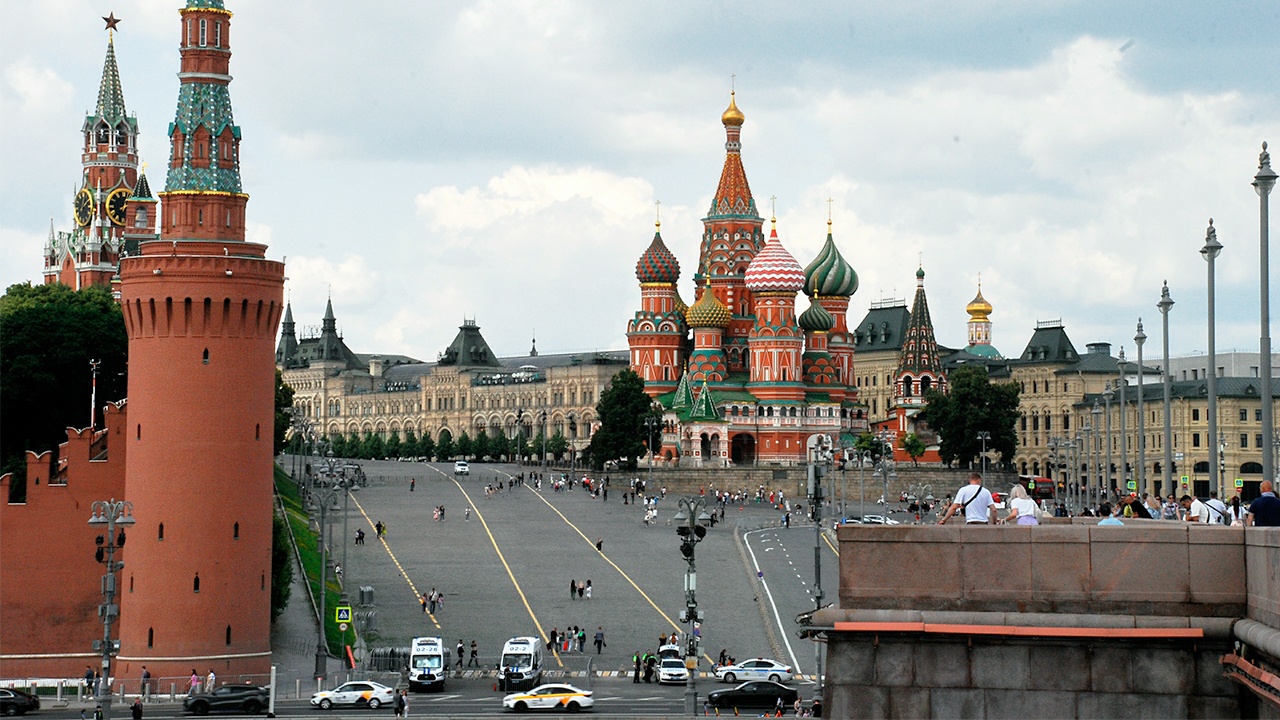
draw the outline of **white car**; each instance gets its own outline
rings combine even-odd
[[[469,475],[469,464],[465,461],[455,461],[454,474],[457,475]]]
[[[525,692],[506,695],[503,699],[503,707],[518,712],[541,709],[550,710],[566,710],[570,712],[594,708],[593,691],[582,690],[568,684],[544,684]]]
[[[658,679],[660,684],[670,683],[675,684],[686,684],[689,676],[689,672],[685,665],[684,660],[677,658],[664,658],[661,662],[658,668]]]
[[[310,704],[324,710],[328,710],[336,706],[366,707],[373,710],[394,704],[395,690],[379,683],[370,681],[351,681],[343,684],[334,689],[317,692],[310,699]]]
[[[780,683],[789,681],[793,679],[792,667],[788,666],[771,659],[761,658],[754,658],[736,664],[720,666],[715,669],[715,676],[723,682],[734,683],[746,680],[766,680]]]
[[[895,525],[901,524],[900,522],[884,515],[873,514],[863,516],[860,520],[861,524]]]

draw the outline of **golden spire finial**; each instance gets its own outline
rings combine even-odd
[[[978,276],[978,287],[980,293],[981,291],[981,285],[982,283],[981,278],[981,274],[979,271]]]
[[[661,200],[655,200],[655,228],[660,230],[661,223],[660,218],[660,210]]]
[[[831,233],[832,221],[832,210],[833,198],[829,197],[826,201],[828,205],[828,220],[827,218],[828,231],[829,235]]]
[[[771,229],[776,230],[776,205],[777,195],[770,196],[771,206]]]

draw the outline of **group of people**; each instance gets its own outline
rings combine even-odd
[[[478,656],[478,646],[477,642],[474,638],[470,643],[469,650],[469,659],[466,664],[467,667],[480,667]],[[460,637],[456,646],[456,655],[455,668],[462,668],[465,654],[467,653],[468,649],[464,642]]]
[[[1280,526],[1280,502],[1270,481],[1260,483],[1260,496],[1246,506],[1237,495],[1231,498],[1230,507],[1219,499],[1216,492],[1211,492],[1208,500],[1204,501],[1187,494],[1176,500],[1172,493],[1163,504],[1159,497],[1145,494],[1140,499],[1136,493],[1120,496],[1115,506],[1105,501],[1099,504],[1096,511],[1085,509],[1081,515],[1102,517],[1101,525],[1124,525],[1123,518],[1134,518],[1230,525]],[[1005,515],[1001,518],[993,493],[984,486],[980,473],[972,473],[968,484],[958,491],[937,523],[944,524],[954,516],[963,515],[965,524],[998,524],[1039,525],[1044,511],[1019,482],[1010,491]]]
[[[444,595],[442,591],[437,591],[434,587],[428,592],[423,594],[420,599],[423,614],[429,613],[433,615],[443,609]]]
[[[593,593],[592,583],[590,579],[584,581],[571,579],[569,585],[569,591],[571,600],[591,600]],[[597,550],[602,546],[602,539],[597,542]]]
[[[586,653],[587,633],[586,627],[572,626],[566,626],[566,630],[562,634],[557,628],[553,628],[548,637],[547,644],[547,649],[552,652],[563,653],[575,652]],[[598,626],[598,630],[594,633],[593,640],[597,654],[601,654],[604,647],[607,647],[605,636],[602,626]]]

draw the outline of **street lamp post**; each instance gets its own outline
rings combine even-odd
[[[1166,280],[1162,286],[1161,299],[1157,305],[1162,317],[1163,366],[1162,370],[1163,410],[1163,451],[1164,455],[1162,492],[1166,494],[1173,492],[1173,461],[1171,407],[1171,393],[1172,377],[1170,369],[1169,312],[1175,303],[1171,298]]]
[[[1095,473],[1096,482],[1090,485],[1089,506],[1095,506],[1101,499],[1103,483],[1101,470],[1102,458],[1101,447],[1091,440],[1091,448],[1094,454],[1094,462],[1090,472],[1091,476]],[[1092,425],[1094,429],[1095,438],[1100,434],[1101,426],[1099,420],[1102,410],[1096,397],[1091,412],[1093,420]]]
[[[1105,495],[1110,489],[1106,487],[1112,483],[1112,447],[1113,443],[1111,417],[1111,402],[1116,392],[1109,381],[1104,388],[1103,396],[1105,405],[1105,411],[1103,443],[1105,450],[1105,462],[1100,482],[1100,494]]]
[[[705,536],[706,530],[703,521],[705,505],[705,499],[701,497],[686,497],[680,499],[678,512],[674,519],[678,522],[677,533],[682,539],[680,549],[687,563],[685,578],[685,593],[686,609],[680,613],[680,622],[688,623],[689,629],[686,635],[685,664],[687,671],[684,710],[687,715],[696,715],[697,695],[696,682],[699,645],[698,626],[702,619],[702,614],[698,609],[696,597],[695,545]]]
[[[986,472],[987,453],[986,444],[991,438],[990,432],[985,430],[977,432],[976,439],[980,440],[982,444],[981,465],[982,474],[985,482]]]
[[[516,416],[516,434],[515,439],[516,455],[518,467],[523,467],[523,419],[525,412],[523,408],[518,408]]]
[[[1075,435],[1075,443],[1072,448],[1073,460],[1073,472],[1075,479],[1073,486],[1073,511],[1078,514],[1083,507],[1084,479],[1084,465],[1088,460],[1087,447],[1089,423],[1085,421]],[[1082,464],[1081,451],[1085,451],[1084,463]]]
[[[1208,342],[1207,347],[1208,356],[1207,379],[1208,406],[1207,412],[1209,447],[1209,465],[1211,474],[1217,463],[1217,447],[1213,440],[1218,435],[1217,414],[1217,382],[1215,335],[1215,260],[1221,252],[1222,246],[1217,239],[1212,217],[1206,232],[1206,241],[1200,252],[1206,261],[1208,270],[1207,281]],[[1266,358],[1268,367],[1270,358]]]
[[[1129,479],[1128,440],[1126,423],[1127,405],[1126,397],[1127,391],[1127,363],[1123,346],[1119,351],[1119,411],[1118,418],[1119,422],[1120,480],[1121,485],[1119,489],[1122,495],[1127,488],[1127,483]]]
[[[823,593],[821,583],[821,546],[823,493],[822,478],[827,474],[831,461],[831,453],[826,436],[818,436],[818,440],[810,452],[810,463],[812,482],[810,497],[811,512],[815,531],[814,560],[814,596],[816,609],[822,608]],[[820,697],[822,693],[823,679],[821,651],[822,644],[814,640],[815,658],[816,694]]]
[[[1225,457],[1227,442],[1225,434],[1221,433],[1218,436],[1218,446],[1217,483],[1220,488],[1225,488]],[[1222,493],[1218,496],[1222,498]]]
[[[645,417],[643,423],[647,429],[647,444],[649,452],[648,475],[647,488],[653,487],[652,480],[652,473],[654,461],[656,454],[654,446],[654,432],[655,428],[661,427],[663,423],[662,417],[651,414]]]
[[[319,637],[316,651],[315,666],[315,675],[318,680],[323,680],[327,674],[328,645],[326,628],[328,563],[328,543],[324,542],[327,523],[327,509],[340,489],[345,495],[354,484],[355,478],[347,476],[347,467],[339,465],[333,453],[332,445],[329,445],[324,458],[322,471],[318,469],[314,482],[316,490],[313,496],[319,504],[320,512],[320,527],[319,540],[321,548],[321,555],[319,605]],[[342,540],[345,554],[346,537],[344,527],[344,536]],[[318,457],[319,448],[315,451]]]
[[[547,434],[547,412],[543,409],[539,414],[541,427],[542,443],[542,468],[541,473],[545,477],[547,462],[546,450]]]
[[[575,414],[571,411],[568,415],[569,441],[570,469],[570,481],[571,483],[576,475],[576,446],[577,426]]]
[[[117,572],[124,568],[124,562],[115,560],[115,552],[125,545],[126,537],[124,528],[134,525],[133,504],[127,501],[117,501],[113,498],[108,501],[95,501],[92,505],[92,516],[87,523],[97,527],[105,526],[105,533],[96,537],[97,550],[94,556],[105,568],[102,584],[103,603],[98,610],[103,623],[103,636],[101,642],[101,673],[96,695],[96,702],[102,709],[104,720],[110,720],[112,693],[111,687],[112,659],[115,650],[111,635],[113,621],[120,611],[116,602]]]
[[[1137,362],[1138,366],[1137,385],[1137,399],[1136,403],[1138,430],[1137,446],[1138,456],[1138,470],[1136,478],[1136,487],[1147,493],[1153,492],[1153,488],[1148,485],[1145,462],[1146,462],[1144,402],[1144,382],[1143,347],[1147,337],[1143,329],[1143,323],[1139,317],[1134,339],[1137,347]]]
[[[1259,169],[1252,184],[1260,198],[1259,214],[1260,220],[1260,322],[1261,326],[1260,357],[1262,407],[1263,461],[1263,480],[1275,481],[1275,467],[1273,454],[1275,429],[1273,411],[1271,345],[1269,315],[1269,195],[1277,180],[1277,174],[1271,167],[1267,144],[1263,142],[1259,162]]]

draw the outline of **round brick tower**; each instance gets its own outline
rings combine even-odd
[[[229,93],[230,15],[220,0],[189,0],[181,13],[181,82],[176,119],[170,129],[172,151],[161,209],[164,240],[142,243],[139,254],[124,259],[121,268],[122,301],[129,339],[127,498],[134,503],[137,524],[130,533],[122,582],[119,677],[137,677],[145,664],[153,677],[187,676],[193,668],[203,676],[212,669],[221,677],[264,674],[247,680],[264,682],[270,667],[270,626],[275,335],[283,308],[284,264],[265,258],[266,246],[244,241],[244,213],[247,197],[241,190],[239,172],[240,128],[233,123]]]

